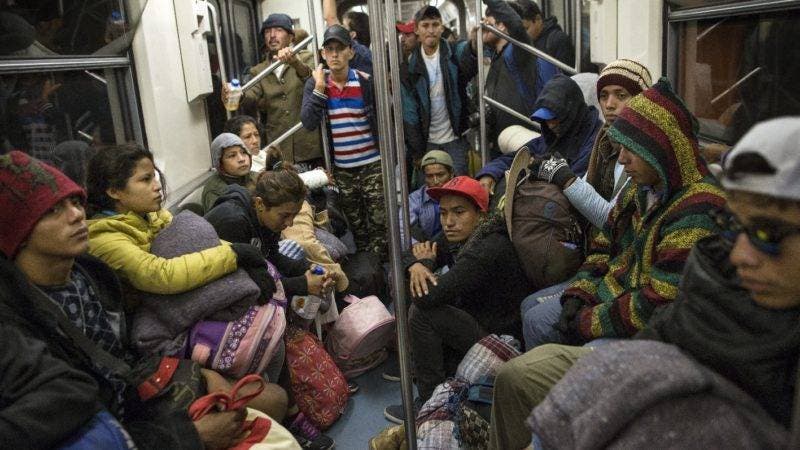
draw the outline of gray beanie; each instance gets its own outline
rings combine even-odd
[[[236,134],[230,133],[222,133],[213,140],[211,144],[211,151],[212,163],[215,168],[219,169],[222,156],[224,149],[235,146],[239,146],[245,150],[249,155],[250,153],[247,147],[241,139]]]

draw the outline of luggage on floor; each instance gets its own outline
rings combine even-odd
[[[326,347],[337,365],[347,378],[353,378],[381,364],[387,357],[386,345],[393,339],[395,330],[395,319],[381,301],[375,296],[360,298],[350,295],[344,299],[350,304],[340,312],[339,317],[330,331],[326,340]]]

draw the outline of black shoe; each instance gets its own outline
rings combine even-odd
[[[401,381],[399,364],[396,358],[390,358],[387,362],[386,367],[382,374],[382,378],[388,381],[399,382]]]
[[[404,424],[405,418],[405,413],[404,408],[402,404],[397,404],[388,406],[384,410],[384,415],[387,420],[393,423],[400,424]],[[421,398],[418,397],[414,399],[414,417],[416,417],[424,403]]]
[[[360,387],[356,382],[352,381],[347,381],[348,389],[350,395],[352,395],[359,391]]]
[[[312,450],[328,450],[335,448],[335,441],[331,438],[321,433],[305,416],[301,411],[287,428],[297,441],[301,448]]]

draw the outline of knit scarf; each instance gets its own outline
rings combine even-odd
[[[599,131],[596,137],[589,161],[586,177],[586,181],[606,200],[611,200],[614,194],[615,182],[614,178],[615,164],[616,159],[619,153],[619,146],[613,143],[606,134],[610,124],[605,124]]]

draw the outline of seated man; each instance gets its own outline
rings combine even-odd
[[[532,119],[540,123],[542,128],[542,136],[532,140],[524,147],[534,156],[542,157],[546,154],[558,153],[567,160],[569,166],[575,174],[582,175],[586,172],[593,143],[603,124],[595,107],[586,105],[582,91],[575,81],[563,75],[556,75],[545,85],[535,103]],[[476,176],[482,185],[490,189],[502,178],[510,167],[516,151],[499,157],[487,164]]]
[[[437,386],[455,373],[455,367],[473,344],[489,333],[513,335],[519,339],[520,331],[519,305],[527,290],[531,289],[509,238],[503,215],[497,214],[487,217],[488,196],[475,179],[460,175],[441,187],[429,189],[428,194],[439,201],[444,237],[436,242],[425,242],[413,246],[413,255],[404,256],[413,303],[409,313],[409,326],[412,360],[419,396],[415,404],[420,405],[430,397]],[[384,414],[389,421],[403,423],[404,414],[402,404],[386,407]]]
[[[609,128],[609,137],[621,145],[618,160],[632,179],[619,196],[604,230],[593,239],[585,262],[575,277],[566,283],[566,291],[560,296],[552,296],[540,303],[535,293],[523,304],[523,328],[528,349],[547,343],[564,343],[581,344],[597,338],[617,338],[630,337],[642,328],[656,308],[666,305],[675,298],[680,275],[689,252],[696,241],[715,232],[718,228],[708,213],[725,204],[723,195],[699,154],[696,132],[697,122],[674,92],[665,78],[632,100]],[[548,179],[568,162],[551,158],[540,163],[539,178]]]
[[[615,202],[617,196],[629,178],[623,167],[617,160],[621,147],[609,138],[608,129],[633,96],[650,87],[651,81],[648,69],[635,61],[621,59],[608,64],[601,72],[597,80],[597,98],[606,122],[597,134],[589,158],[586,175],[577,177],[569,166],[565,166],[552,176],[551,181],[559,186],[575,208],[597,229],[602,229]]]
[[[17,150],[0,157],[0,234],[3,238],[0,248],[0,314],[4,323],[11,323],[31,337],[43,341],[53,356],[64,361],[71,367],[92,377],[100,389],[95,401],[116,416],[129,432],[139,448],[228,448],[238,441],[244,416],[243,412],[214,412],[193,423],[185,409],[149,407],[151,403],[182,389],[191,395],[219,389],[229,391],[232,386],[217,373],[201,368],[194,362],[160,357],[139,358],[129,346],[120,284],[113,271],[100,260],[84,254],[88,248],[88,233],[83,206],[86,196],[83,190],[59,171]],[[286,393],[275,384],[267,384],[266,389],[248,405],[270,414],[276,421],[282,419],[286,409]],[[171,362],[178,367],[169,372]]]
[[[428,189],[440,187],[453,178],[453,160],[449,154],[440,150],[431,150],[423,156],[420,165],[425,177],[425,185],[410,194],[408,201],[410,226],[412,243],[429,241],[433,241],[442,231],[439,213],[439,203],[428,194]]]
[[[202,205],[205,212],[210,211],[217,199],[226,192],[228,185],[237,184],[245,187],[254,182],[251,173],[252,160],[248,148],[236,134],[226,132],[219,135],[211,143],[211,156],[216,172],[205,183],[202,195]]]
[[[688,261],[677,299],[659,312],[635,338],[659,340],[675,345],[698,362],[720,374],[755,399],[776,422],[788,429],[791,423],[800,338],[800,297],[794,277],[800,276],[800,184],[796,175],[800,169],[797,146],[800,141],[800,117],[771,120],[754,126],[726,157],[722,183],[729,198],[728,213],[718,215],[722,233],[699,240]],[[524,421],[531,411],[579,358],[590,352],[589,348],[546,344],[504,364],[496,379],[490,436],[492,449],[523,448],[531,442]],[[665,435],[672,430],[661,428]]]

